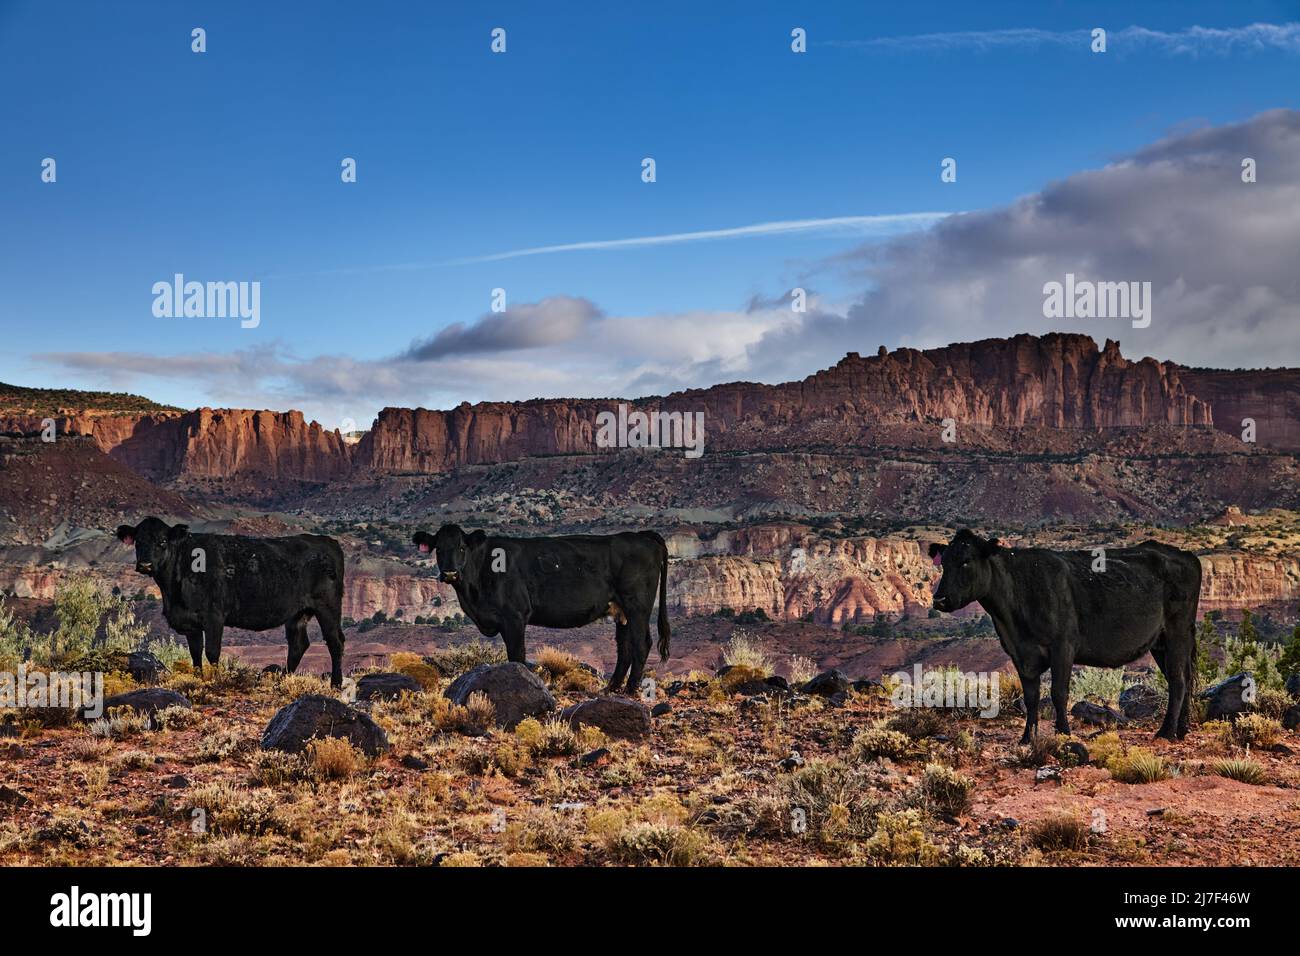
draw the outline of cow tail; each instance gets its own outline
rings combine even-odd
[[[667,583],[668,553],[665,543],[660,539],[661,549],[660,553],[662,562],[659,587],[659,606],[657,626],[659,635],[658,648],[661,661],[667,661],[670,653],[670,629],[667,608]]]

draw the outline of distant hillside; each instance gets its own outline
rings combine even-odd
[[[173,406],[163,405],[143,397],[129,393],[59,389],[28,388],[0,382],[0,412],[10,414],[39,415],[64,415],[91,412],[136,413],[180,410]]]

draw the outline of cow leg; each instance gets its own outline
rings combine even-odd
[[[628,643],[629,625],[622,623],[616,623],[616,640],[617,658],[614,670],[610,677],[605,689],[605,693],[616,693],[625,677],[630,664],[628,653]]]
[[[1179,739],[1178,730],[1182,716],[1187,694],[1187,673],[1185,667],[1171,666],[1167,677],[1169,688],[1169,699],[1165,718],[1155,737],[1171,740]]]
[[[203,663],[203,634],[202,630],[190,632],[185,634],[191,656],[193,667],[196,673],[202,675]]]
[[[1171,740],[1180,739],[1186,733],[1190,714],[1191,656],[1189,644],[1195,642],[1191,627],[1171,628],[1166,633],[1177,634],[1185,630],[1187,636],[1179,640],[1165,641],[1163,668],[1168,684],[1169,698],[1165,717],[1155,737]]]
[[[526,623],[521,617],[507,615],[502,619],[500,632],[506,647],[508,661],[526,664],[526,642],[525,637]]]
[[[219,663],[223,632],[223,622],[215,619],[208,622],[204,628],[205,651],[208,662],[215,666]]]
[[[649,631],[649,610],[638,607],[628,611],[629,631],[627,638],[628,657],[630,662],[630,668],[627,679],[626,691],[629,696],[636,696],[639,691],[651,643]]]
[[[1067,735],[1071,733],[1068,717],[1068,703],[1070,684],[1072,673],[1072,660],[1059,651],[1051,666],[1052,681],[1051,694],[1055,712],[1055,728],[1057,733]]]
[[[331,657],[331,685],[336,688],[342,687],[342,668],[345,640],[341,627],[341,621],[332,608],[318,607],[314,612]],[[306,640],[306,617],[303,620],[304,648]]]
[[[1195,647],[1193,643],[1193,652],[1189,655],[1185,665],[1186,683],[1184,696],[1177,727],[1177,737],[1181,740],[1186,736],[1190,729],[1190,703],[1195,687],[1194,671],[1195,663]]]
[[[1026,725],[1020,743],[1028,744],[1036,734],[1039,716],[1040,696],[1040,680],[1042,668],[1038,667],[1031,670],[1027,665],[1017,663],[1017,671],[1021,681],[1023,692],[1023,700],[1026,712]]]
[[[309,645],[309,638],[307,630],[308,615],[299,615],[285,623],[286,638],[288,645],[286,668],[287,673],[295,672],[303,656]]]

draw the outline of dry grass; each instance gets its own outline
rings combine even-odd
[[[389,666],[395,672],[403,674],[412,678],[419,682],[426,692],[437,692],[441,685],[441,676],[438,669],[426,662],[418,655],[407,652],[396,652],[389,658]]]
[[[365,758],[346,738],[334,737],[325,737],[309,741],[307,747],[307,761],[314,776],[322,780],[339,780],[347,778],[356,773],[365,763]]]
[[[1090,825],[1081,815],[1071,812],[1057,812],[1032,824],[1028,831],[1028,840],[1035,847],[1045,852],[1068,851],[1078,851],[1087,847],[1090,834]]]
[[[938,812],[946,816],[955,817],[962,815],[970,808],[972,794],[975,788],[975,781],[943,764],[931,763],[926,766],[921,785],[921,791],[928,805]]]
[[[206,702],[162,720],[160,732],[137,730],[127,742],[78,726],[25,728],[25,738],[0,741],[10,786],[31,798],[29,805],[0,804],[0,864],[34,864],[519,866],[630,865],[993,865],[1042,863],[1045,853],[1087,851],[1088,861],[1113,864],[1187,862],[1186,841],[1166,840],[1150,849],[1120,825],[1105,839],[1089,840],[1086,825],[1046,821],[1016,829],[999,826],[1003,799],[1021,800],[1036,785],[1016,760],[1021,719],[1013,713],[981,721],[932,709],[898,710],[877,695],[851,695],[842,708],[775,703],[743,708],[710,677],[679,692],[647,743],[607,740],[594,728],[572,728],[557,718],[524,720],[512,731],[503,730],[481,697],[458,709],[438,694],[419,693],[363,706],[390,736],[391,752],[366,760],[344,739],[319,739],[300,755],[255,749],[263,728],[288,697],[323,689],[319,678],[265,677],[243,692],[237,674],[200,681]],[[1121,743],[1121,729],[1086,740],[1095,762],[1137,780],[1160,778],[1141,769],[1151,755]],[[1239,787],[1222,791],[1242,802],[1236,817],[1300,824],[1293,798]],[[1300,782],[1295,758],[1280,752],[1256,755],[1259,771],[1209,763],[1202,770],[1254,783],[1260,770],[1277,783]],[[1160,751],[1171,766],[1192,774],[1198,750],[1218,739],[1212,726]],[[584,698],[560,689],[572,677],[591,673],[556,654],[546,671],[560,707]],[[1197,852],[1214,843],[1220,861],[1238,853],[1243,827],[1225,827],[1223,837],[1198,835]],[[1089,806],[1133,797],[1127,788],[1107,784],[1088,794]],[[1242,823],[1256,847],[1273,853],[1278,831]],[[1061,792],[1098,778],[1090,770],[1033,790]],[[1063,763],[1062,740],[1043,733],[1043,755]],[[1175,817],[1179,797],[1167,788],[1153,794]],[[50,774],[39,761],[49,758],[68,772]],[[1299,849],[1282,845],[1274,856],[1289,861]],[[804,765],[780,763],[797,749]]]
[[[721,654],[723,664],[732,667],[743,667],[765,678],[773,674],[773,661],[766,651],[754,640],[743,634],[735,634],[730,639]]]
[[[1112,758],[1108,765],[1113,778],[1123,783],[1136,784],[1150,783],[1166,779],[1171,776],[1171,771],[1165,759],[1143,748],[1134,747],[1129,749],[1123,756]]]
[[[853,755],[861,760],[872,760],[882,757],[897,759],[906,754],[912,745],[912,740],[905,734],[898,731],[883,729],[868,729],[857,734],[853,739],[851,746]]]

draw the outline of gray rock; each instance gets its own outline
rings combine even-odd
[[[1208,702],[1206,716],[1207,721],[1231,718],[1247,710],[1250,705],[1242,698],[1247,688],[1254,689],[1256,685],[1253,676],[1250,672],[1242,672],[1227,678],[1202,692],[1200,696]]]
[[[420,693],[424,690],[423,686],[415,679],[405,674],[388,672],[384,673],[368,674],[357,680],[356,696],[358,700],[369,700],[376,699],[395,700],[404,692]]]
[[[1300,704],[1295,704],[1288,708],[1283,715],[1282,722],[1284,728],[1293,731],[1300,728]]]
[[[837,669],[831,669],[817,675],[804,684],[801,689],[802,693],[830,697],[838,695],[846,695],[850,692],[852,685],[848,677],[841,671]]]
[[[651,717],[660,717],[672,712],[673,708],[670,702],[665,701],[656,704],[651,709]]]
[[[158,710],[173,706],[191,708],[189,700],[177,692],[163,688],[154,687],[134,690],[107,698],[103,702],[103,711],[106,716],[112,709],[125,707],[152,718]]]
[[[1138,683],[1125,688],[1120,694],[1118,703],[1121,711],[1129,720],[1141,721],[1151,719],[1162,713],[1166,703],[1162,695],[1149,684]]]
[[[0,803],[16,807],[26,806],[30,801],[28,797],[19,791],[6,785],[0,785]]]
[[[1085,745],[1076,741],[1068,741],[1061,747],[1060,756],[1064,763],[1073,766],[1082,766],[1088,764],[1090,760],[1090,754]]]
[[[497,723],[510,730],[527,717],[536,717],[555,710],[555,700],[538,676],[522,664],[515,662],[499,664],[482,664],[459,676],[445,691],[444,696],[455,704],[463,706],[473,692],[482,692],[494,705]]]
[[[146,651],[134,651],[127,654],[127,669],[133,679],[139,683],[146,684],[155,683],[166,669],[165,665],[154,655]]]
[[[368,756],[375,756],[388,748],[387,735],[370,717],[334,698],[321,695],[305,695],[280,709],[268,724],[261,740],[261,749],[298,753],[304,752],[310,740],[325,737],[346,738],[356,747]]]
[[[609,737],[626,740],[642,740],[651,733],[651,713],[649,708],[640,701],[618,696],[602,696],[580,702],[564,709],[560,716],[576,730],[581,724],[598,728]]]
[[[1108,707],[1096,704],[1086,700],[1080,700],[1071,708],[1070,715],[1086,723],[1096,726],[1103,726],[1122,725],[1128,722],[1127,718],[1122,714]]]

